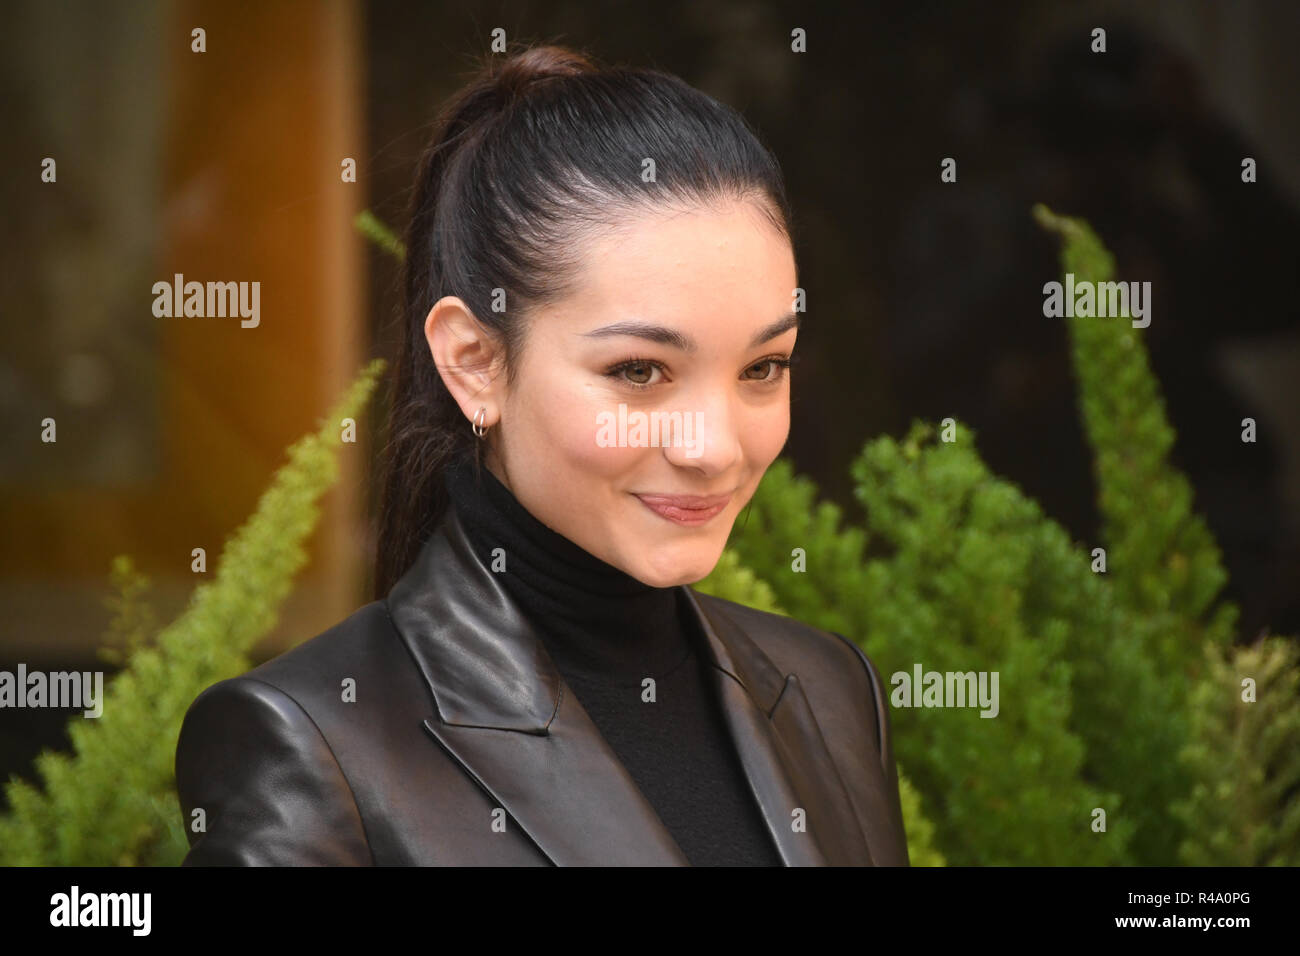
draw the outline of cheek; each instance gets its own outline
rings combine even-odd
[[[535,463],[543,481],[555,488],[561,497],[590,504],[594,487],[604,485],[633,468],[645,455],[647,448],[603,446],[597,439],[601,429],[598,416],[602,413],[617,413],[617,401],[596,386],[574,388],[566,383],[552,382],[535,394],[546,396],[543,400],[530,402],[528,410],[528,424],[524,431],[529,447],[527,455],[529,461]]]
[[[781,452],[787,441],[790,429],[789,402],[783,402],[777,407],[764,410],[748,421],[742,433],[742,439],[747,459],[764,471]]]
[[[742,447],[749,474],[737,507],[737,512],[750,500],[769,467],[784,449],[790,432],[790,420],[788,403],[779,408],[767,409],[748,418],[742,431]]]

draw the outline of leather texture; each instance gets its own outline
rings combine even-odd
[[[184,865],[687,865],[687,859],[554,666],[540,639],[488,569],[474,557],[455,511],[450,508],[414,563],[383,601],[370,602],[336,626],[240,676],[216,683],[196,697],[184,719],[175,755],[177,789],[190,846]],[[841,635],[684,588],[707,644],[709,672],[748,782],[785,865],[908,865],[886,696],[877,668],[859,648]],[[191,829],[195,808],[203,809],[204,831]],[[354,681],[355,700],[344,699],[347,680]]]

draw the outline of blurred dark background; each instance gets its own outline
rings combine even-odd
[[[1042,284],[1058,276],[1057,244],[1030,219],[1034,201],[1089,220],[1116,256],[1121,279],[1152,282],[1152,323],[1144,333],[1178,438],[1174,454],[1224,552],[1243,633],[1300,633],[1300,116],[1299,5],[1290,0],[952,3],[660,2],[654,4],[337,2],[23,3],[8,4],[2,51],[5,150],[0,417],[5,429],[5,538],[0,599],[0,667],[97,669],[110,557],[130,552],[153,578],[161,609],[178,609],[194,585],[188,549],[206,543],[211,558],[252,507],[287,445],[310,427],[369,355],[392,355],[398,300],[394,260],[356,235],[351,217],[366,208],[397,229],[433,115],[502,27],[509,39],[566,42],[606,60],[665,68],[743,112],[783,164],[796,218],[797,256],[809,310],[799,341],[789,457],[853,515],[848,463],[872,436],[901,433],[912,418],[958,417],[974,427],[981,456],[1090,548],[1099,540],[1089,459],[1076,412],[1064,324],[1042,316]],[[313,561],[265,654],[320,631],[366,601],[373,493],[365,456],[349,462],[313,545]],[[177,271],[201,280],[264,279],[263,329],[153,318],[149,286]],[[24,772],[40,746],[65,744],[63,711],[0,712],[0,773]],[[58,455],[34,438],[45,413],[61,420]],[[59,186],[40,183],[41,157],[59,156]],[[340,158],[357,158],[358,183],[340,183]],[[1257,444],[1240,442],[1242,418],[1257,419]],[[957,159],[957,183],[940,183],[942,158]],[[1242,158],[1257,160],[1258,182],[1241,182]],[[193,27],[206,29],[207,53],[190,50]],[[1090,52],[1093,28],[1106,29],[1107,52]],[[807,53],[790,52],[794,28],[807,31]]]

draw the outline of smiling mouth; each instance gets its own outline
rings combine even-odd
[[[725,509],[732,499],[734,493],[710,496],[634,494],[647,508],[659,516],[678,524],[691,526],[704,524]]]

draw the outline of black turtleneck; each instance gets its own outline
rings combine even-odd
[[[503,587],[526,613],[563,677],[692,865],[782,865],[745,778],[735,748],[708,680],[707,659],[693,615],[676,588],[654,588],[599,559],[536,519],[485,465],[476,479],[474,463],[465,459],[447,468],[445,485],[478,558],[490,568],[494,549],[503,548],[507,569],[499,574]],[[655,678],[656,702],[642,701],[642,680]]]

